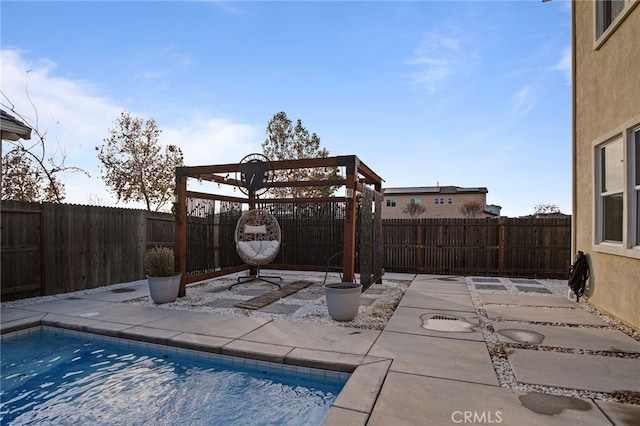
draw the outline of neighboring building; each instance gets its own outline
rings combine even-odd
[[[22,139],[29,140],[31,137],[31,133],[32,129],[21,121],[17,119],[3,110],[0,110],[0,132],[2,140],[15,141]]]
[[[501,209],[502,207],[498,205],[488,204],[490,205],[485,205],[485,212],[489,214],[489,217],[499,217],[501,214]]]
[[[499,217],[501,206],[486,205],[486,195],[488,191],[486,187],[468,188],[463,188],[455,186],[435,186],[427,187],[383,188],[384,199],[382,206],[382,219],[408,219],[412,217],[402,211],[409,205],[423,205],[425,210],[422,214],[414,217],[421,218],[461,218],[465,217],[460,208],[467,203],[477,203],[482,208],[478,218],[491,217]]]
[[[572,244],[574,260],[578,251],[583,251],[587,256],[591,270],[586,296],[589,304],[619,319],[639,331],[640,328],[640,76],[640,0],[572,1],[573,137],[573,201]]]
[[[571,215],[569,215],[559,212],[554,212],[550,213],[535,213],[531,215],[523,216],[521,217],[526,218],[547,219],[554,219],[571,218]]]

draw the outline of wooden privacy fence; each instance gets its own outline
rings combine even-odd
[[[2,301],[19,298],[46,295],[89,289],[111,284],[136,280],[144,278],[144,255],[147,249],[155,245],[172,246],[174,238],[174,218],[172,214],[156,213],[140,210],[61,204],[2,201],[1,284]]]
[[[129,209],[75,205],[2,201],[1,266],[1,293],[2,301],[89,289],[111,284],[144,279],[144,255],[147,249],[156,245],[172,247],[174,243],[174,215]],[[382,220],[381,261],[386,271],[417,273],[554,278],[564,279],[571,261],[570,245],[571,219],[521,219],[502,218],[498,219],[422,219]],[[309,205],[294,212],[276,212],[283,231],[283,248],[275,262],[277,267],[325,270],[328,260],[339,248],[343,230],[340,219],[342,212],[338,205],[329,205],[325,213],[308,216]],[[233,243],[234,216],[233,209],[208,206],[202,213],[193,217],[189,224],[188,273],[225,270],[240,265]],[[361,243],[369,241],[358,235]]]
[[[565,279],[571,260],[570,246],[571,218],[497,218],[493,219],[432,219],[400,220],[388,219],[383,221],[383,263],[387,270],[401,272],[466,275],[476,275],[551,278]]]

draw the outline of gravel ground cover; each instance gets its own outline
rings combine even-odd
[[[230,285],[236,283],[235,276],[212,279],[187,286],[186,295],[172,303],[162,304],[166,308],[219,313],[232,316],[250,316],[275,319],[293,322],[332,326],[382,330],[387,323],[412,280],[399,280],[383,279],[383,284],[374,284],[361,295],[361,305],[357,316],[351,321],[335,321],[328,314],[322,283],[323,277],[315,277],[307,273],[298,275],[288,273],[285,277],[285,284],[300,280],[312,282],[309,286],[258,310],[253,310],[235,307],[233,305],[275,289],[275,286],[257,281],[241,284],[229,289]],[[154,306],[153,302],[148,296],[126,302],[140,305]]]
[[[228,287],[236,282],[237,274],[203,281],[187,286],[186,297],[178,298],[175,302],[163,304],[162,308],[218,313],[233,316],[251,316],[295,322],[341,327],[349,327],[379,330],[384,328],[411,282],[411,279],[404,280],[384,279],[382,284],[374,284],[362,294],[359,312],[354,320],[345,322],[333,320],[328,314],[322,286],[324,275],[315,275],[308,273],[296,273],[286,272],[284,284],[302,280],[312,282],[309,286],[289,296],[258,310],[253,310],[234,307],[235,303],[241,302],[275,289],[275,286],[257,281],[238,285],[229,291]],[[114,291],[133,286],[147,285],[146,279],[133,282],[123,283],[92,289],[57,295],[25,299],[2,303],[2,308],[17,307],[64,298],[75,297],[108,291]],[[157,306],[148,295],[123,302],[145,306]]]
[[[502,387],[529,392],[532,391],[550,394],[617,402],[640,405],[640,396],[637,392],[623,391],[612,393],[597,392],[521,383],[517,381],[516,377],[506,354],[508,349],[520,349],[564,353],[570,353],[580,355],[594,355],[628,359],[636,359],[640,361],[640,353],[636,352],[606,351],[598,351],[540,344],[507,343],[499,339],[494,327],[495,322],[502,322],[488,316],[481,298],[483,294],[530,295],[556,297],[568,297],[575,302],[575,295],[569,294],[566,280],[523,280],[504,278],[494,278],[466,277],[465,279],[476,311],[479,319],[479,325],[483,334],[499,382]],[[587,303],[579,302],[575,307],[583,309],[597,316],[605,322],[605,326],[581,326],[553,323],[534,323],[559,327],[585,327],[617,330],[640,342],[640,333],[620,322],[598,311]],[[509,320],[505,322],[513,324],[534,324],[530,322]],[[555,309],[549,307],[543,309]]]

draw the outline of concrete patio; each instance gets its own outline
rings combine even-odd
[[[500,285],[488,278],[472,282],[479,289],[494,289],[491,293],[471,293],[464,277],[388,274],[384,278],[408,279],[412,282],[384,331],[294,323],[265,318],[235,317],[213,313],[183,311],[121,303],[148,294],[146,285],[137,285],[128,292],[107,291],[1,310],[1,334],[40,325],[53,326],[273,362],[351,372],[351,376],[324,420],[324,425],[442,425],[446,424],[565,425],[640,425],[640,342],[611,326],[601,318],[564,297],[551,296],[533,280],[521,283],[514,279],[513,284],[522,286],[526,295],[500,294]],[[497,370],[489,350],[509,366],[507,374]],[[605,401],[621,395],[631,395],[631,403]],[[488,341],[487,330],[491,330],[497,341]],[[312,278],[322,280],[321,274]]]

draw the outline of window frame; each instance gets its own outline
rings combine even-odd
[[[598,163],[597,174],[598,183],[597,194],[597,208],[599,222],[597,231],[599,234],[598,241],[604,243],[619,244],[623,244],[624,240],[624,175],[625,171],[624,156],[624,139],[622,135],[617,136],[599,145],[595,154]],[[611,228],[607,228],[608,221],[605,220],[608,212],[606,207],[607,201],[621,196],[623,202],[621,215],[618,223],[612,225],[613,229],[619,229],[619,240],[607,238],[607,234],[611,234]],[[611,188],[606,185],[608,172],[606,168],[607,160],[606,149],[611,147],[612,149],[614,144],[619,144],[619,153],[621,156],[620,165],[611,174],[619,175],[620,181],[618,186]],[[617,156],[613,159],[616,160],[620,157]]]
[[[386,207],[387,207],[391,208],[396,207],[396,199],[387,199],[386,202]]]
[[[592,158],[593,162],[593,250],[600,252],[640,259],[640,182],[637,182],[637,171],[640,166],[636,161],[640,156],[637,151],[640,147],[640,115],[593,142]],[[603,191],[603,179],[602,148],[616,141],[622,141],[622,175],[623,181],[621,190]],[[604,227],[603,223],[604,209],[604,197],[621,193],[623,198],[622,217],[622,242],[604,240]]]
[[[598,50],[615,31],[629,14],[640,2],[640,0],[624,0],[625,4],[623,8],[617,16],[611,20],[607,26],[603,28],[605,24],[605,6],[608,0],[597,0],[593,2],[594,12],[593,14],[594,18],[594,50]]]
[[[629,237],[631,246],[640,250],[640,125],[629,130],[629,143],[627,155],[630,165],[627,170],[629,183],[630,203],[628,211],[628,222],[630,226]]]

